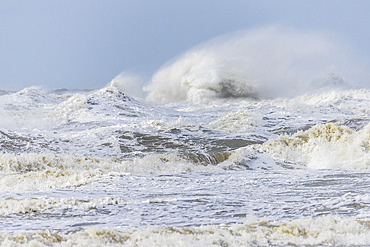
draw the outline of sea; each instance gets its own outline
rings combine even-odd
[[[15,91],[0,90],[0,246],[365,246],[370,245],[370,91],[368,87],[354,86],[331,67],[315,78],[302,70],[312,58],[296,65],[297,58],[302,59],[301,49],[297,49],[295,59],[283,52],[269,54],[255,63],[266,66],[282,56],[280,68],[258,70],[247,60],[241,60],[228,49],[250,42],[251,33],[241,38],[197,48],[163,66],[144,87],[145,96],[132,95],[135,78],[123,73],[101,88],[92,90],[48,89],[34,86]],[[288,66],[290,70],[294,64],[294,73],[285,73]],[[258,31],[251,37],[261,37]]]

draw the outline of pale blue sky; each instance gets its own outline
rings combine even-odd
[[[200,43],[226,33],[266,25],[279,24],[298,29],[331,32],[343,41],[348,42],[355,50],[366,58],[370,56],[370,14],[370,1],[364,0],[342,1],[338,0],[221,0],[61,0],[0,0],[0,89],[20,89],[34,85],[38,85],[53,89],[62,88],[102,88],[122,71],[130,71],[150,77],[162,64]]]

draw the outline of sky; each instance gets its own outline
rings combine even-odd
[[[267,25],[282,25],[301,30],[310,30],[331,33],[338,39],[349,44],[353,50],[367,59],[370,55],[370,14],[370,1],[366,0],[253,0],[76,0],[0,0],[0,89],[11,90],[18,90],[35,85],[51,89],[65,88],[70,89],[89,89],[102,88],[123,71],[136,73],[148,78],[165,63],[189,49],[197,45],[220,35]]]

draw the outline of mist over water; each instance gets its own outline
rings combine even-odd
[[[248,97],[262,99],[280,97],[292,97],[325,89],[342,88],[348,88],[355,87],[355,83],[362,75],[353,73],[361,70],[344,45],[340,45],[327,35],[317,32],[307,32],[276,26],[269,27],[258,28],[222,36],[191,49],[173,61],[169,62],[156,72],[149,83],[144,89],[148,94],[146,100],[163,103],[168,102],[185,101],[195,103],[208,102],[222,98]]]
[[[122,91],[126,94],[136,98],[142,99],[145,98],[145,94],[142,88],[145,82],[144,78],[141,76],[137,74],[126,71],[123,71],[118,75],[114,78],[112,80],[108,85],[111,86],[116,87]]]

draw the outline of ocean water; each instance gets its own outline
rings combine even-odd
[[[146,98],[131,96],[125,80],[132,84],[135,79],[121,76],[102,88],[95,90],[48,90],[32,86],[19,91],[0,91],[0,241],[3,246],[279,246],[362,246],[370,244],[370,91],[365,87],[356,87],[331,68],[318,76],[312,76],[317,68],[298,76],[273,71],[268,76],[253,67],[248,67],[250,60],[240,59],[229,49],[230,42],[195,49],[160,69],[145,88]],[[314,43],[310,40],[310,54],[315,43],[318,48],[312,52],[322,54],[328,45],[324,42]],[[284,52],[258,60],[258,64],[287,56]],[[233,47],[250,42],[244,36],[233,41]],[[293,64],[296,72],[300,72],[307,62],[296,65],[292,56],[288,56]],[[297,41],[308,36],[288,34],[289,40]],[[296,58],[302,59],[302,47],[297,47]],[[264,33],[256,32],[253,39],[266,38]],[[285,40],[286,35],[274,40],[279,44]],[[257,73],[251,72],[241,68],[250,68]]]
[[[74,92],[70,91],[48,91],[38,88],[29,88],[16,92],[4,92],[0,97],[0,144],[1,148],[0,161],[1,168],[0,185],[0,240],[3,245],[23,244],[56,245],[105,245],[150,246],[154,244],[171,246],[322,245],[362,245],[370,243],[370,170],[370,128],[369,119],[370,91],[365,89],[351,90],[337,90],[285,99],[253,99],[239,98],[211,104],[174,103],[163,105],[143,103],[132,98],[113,85],[109,85],[99,90]]]

